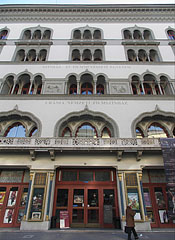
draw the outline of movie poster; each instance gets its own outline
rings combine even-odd
[[[16,202],[18,191],[13,190],[11,191],[10,191],[9,195],[8,202],[7,206],[13,206],[17,203]]]
[[[138,192],[134,191],[136,192],[131,191],[133,192],[128,191],[128,205],[131,206],[132,209],[135,210],[139,210],[140,209],[139,204],[139,199]]]
[[[6,223],[11,224],[12,222],[14,210],[12,209],[6,209],[4,217],[4,219],[3,223]]]
[[[4,201],[6,192],[4,191],[5,192],[0,192],[0,205],[2,205]]]

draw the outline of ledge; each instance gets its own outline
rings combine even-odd
[[[144,45],[148,46],[152,46],[155,45],[156,46],[160,45],[160,42],[159,42],[152,40],[123,40],[122,45],[133,45],[146,46]]]
[[[41,45],[51,45],[54,43],[50,40],[20,40],[16,42],[15,41],[15,45],[26,45],[24,46],[29,45],[38,45],[36,46]]]

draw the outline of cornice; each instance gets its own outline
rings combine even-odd
[[[106,22],[134,22],[138,21],[143,22],[149,21],[150,22],[171,22],[175,21],[175,9],[173,4],[157,5],[134,5],[0,5],[0,22],[13,22],[11,23],[20,22],[55,22]]]

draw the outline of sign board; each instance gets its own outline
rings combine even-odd
[[[162,138],[163,139],[160,139],[162,149],[164,164],[167,187],[168,205],[168,218],[172,220],[175,220],[175,139],[167,138],[166,139]]]
[[[112,206],[113,205],[104,205],[104,223],[108,224],[112,224],[113,222]]]
[[[69,228],[70,227],[69,224],[69,215],[68,211],[60,211],[60,228]]]

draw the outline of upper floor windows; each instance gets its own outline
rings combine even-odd
[[[8,39],[7,38],[8,34],[8,30],[6,29],[1,29],[0,32],[0,40]]]
[[[166,76],[162,75],[159,77],[156,76],[156,77],[151,74],[144,74],[143,78],[139,77],[140,76],[134,75],[132,76],[131,81],[132,91],[134,95],[144,95],[142,94],[151,95],[169,95],[173,94],[173,89],[170,82]]]
[[[171,40],[175,40],[175,30],[171,29],[169,29],[168,31],[167,29],[168,38]]]
[[[101,61],[103,60],[103,56],[102,49],[93,49],[95,48],[90,49],[86,49],[80,48],[82,49],[73,49],[72,52],[71,60],[74,61]]]
[[[18,50],[15,57],[15,61],[30,61],[28,62],[37,61],[46,61],[47,55],[47,50],[45,49],[36,49],[38,48],[34,49],[34,48],[32,49],[22,49]]]
[[[22,38],[24,40],[47,40],[51,39],[51,29],[49,29],[38,26],[39,27],[31,28],[27,29],[23,31],[21,39]]]
[[[1,94],[14,94],[12,95],[20,94],[24,95],[29,94],[41,94],[42,86],[42,78],[40,75],[36,75],[32,80],[31,77],[29,74],[21,74],[16,80],[15,77],[12,75],[8,76],[5,80],[2,87]]]
[[[80,28],[73,30],[72,37],[72,39],[77,40],[98,40],[102,39],[102,30],[100,29],[94,28],[87,26],[86,27]]]
[[[127,53],[128,61],[132,61],[137,62],[135,61],[144,62],[159,62],[160,60],[159,54],[160,55],[158,52],[158,49],[154,49],[146,47],[147,48],[140,49],[137,47],[138,48],[130,49],[132,48],[127,49]]]
[[[137,26],[133,26],[135,27],[130,27],[126,29],[125,29],[121,32],[123,32],[123,38],[126,40],[150,40],[154,39],[153,33],[150,29],[146,28],[139,27]]]

